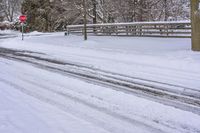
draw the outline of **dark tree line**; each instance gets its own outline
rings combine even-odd
[[[87,13],[88,23],[102,23],[125,22],[148,21],[169,21],[173,20],[175,21],[180,20],[184,20],[189,19],[189,0],[86,0]],[[67,25],[72,24],[83,24],[83,11],[82,0],[24,0],[22,7],[22,12],[28,16],[28,26],[33,30],[44,31],[48,31],[63,30]]]

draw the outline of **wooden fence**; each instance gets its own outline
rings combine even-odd
[[[90,35],[113,36],[132,36],[151,37],[166,37],[185,38],[191,38],[191,23],[189,22],[135,22],[133,23],[118,23],[90,24],[87,25],[87,33]],[[67,34],[75,34],[82,35],[84,26],[82,25],[69,25],[67,28]]]

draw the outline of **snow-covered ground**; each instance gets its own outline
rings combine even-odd
[[[20,33],[19,32],[10,30],[0,30],[0,39],[6,39],[4,38],[14,37],[18,37],[16,36]],[[1,43],[1,40],[0,41]]]
[[[47,54],[47,56],[68,62],[72,62],[87,65],[95,68],[123,74],[128,75],[134,77],[155,81],[159,81],[163,83],[169,83],[173,85],[177,85],[186,88],[190,88],[200,90],[200,74],[199,70],[200,66],[200,53],[194,52],[191,51],[191,43],[190,39],[148,38],[126,37],[89,37],[89,41],[83,41],[83,38],[80,36],[64,36],[63,33],[56,33],[52,35],[45,34],[45,36],[27,37],[23,42],[18,38],[6,40],[0,42],[0,46],[10,48],[35,51]],[[34,32],[33,35],[37,35]]]
[[[130,133],[134,132],[139,133],[159,133],[163,132],[168,133],[200,133],[200,116],[196,114],[179,109],[136,96],[131,93],[127,93],[89,83],[78,79],[74,79],[57,73],[48,71],[22,62],[0,58],[0,132],[5,133],[36,133],[67,133],[90,133],[108,132],[119,133]],[[200,53],[190,51],[190,39],[145,38],[109,37],[89,37],[89,41],[83,41],[81,36],[66,36],[62,33],[41,34],[36,32],[28,35],[22,43],[21,37],[0,40],[0,47],[24,50],[28,50],[38,52],[37,56],[52,58],[66,62],[72,62],[76,64],[81,64],[99,70],[104,70],[142,79],[161,82],[198,90],[200,90]]]
[[[184,111],[171,107],[137,97],[136,96],[107,88],[94,85],[88,83],[77,79],[73,79],[56,73],[49,72],[21,62],[12,61],[0,58],[0,65],[1,69],[0,76],[0,132],[5,133],[51,133],[91,133],[102,133],[106,132],[119,133],[130,133],[134,132],[141,133],[187,133],[192,132],[196,133],[200,132],[200,116],[190,112]]]

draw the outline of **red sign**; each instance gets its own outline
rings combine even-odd
[[[19,19],[23,24],[27,19],[27,17],[25,15],[21,15],[19,18]]]

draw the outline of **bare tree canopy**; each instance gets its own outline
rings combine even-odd
[[[189,8],[190,4],[188,0],[86,0],[87,14],[87,19],[88,23],[95,23],[124,22],[147,21],[154,21],[185,20],[190,18],[189,12]],[[28,22],[29,26],[32,30],[47,31],[52,31],[56,30],[63,29],[69,24],[83,24],[83,7],[82,0],[24,0],[22,7],[22,12],[28,16]]]
[[[0,0],[0,16],[4,17],[5,19],[6,20],[12,22],[13,22],[15,18],[19,15],[21,7],[22,0]]]

